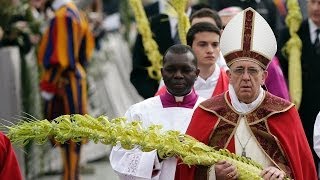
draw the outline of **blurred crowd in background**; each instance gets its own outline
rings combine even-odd
[[[150,64],[144,50],[140,34],[138,33],[135,16],[128,0],[76,0],[72,1],[83,16],[84,22],[88,24],[89,37],[75,37],[76,33],[82,32],[73,29],[64,37],[63,33],[56,37],[51,37],[55,32],[52,19],[57,17],[55,10],[51,5],[59,1],[63,3],[68,0],[0,0],[0,48],[18,47],[21,66],[21,115],[41,119],[45,118],[50,119],[62,114],[83,113],[88,113],[94,116],[105,114],[111,118],[122,116],[129,106],[144,99],[154,96],[159,87],[159,80],[149,77],[146,69]],[[311,31],[320,27],[320,0],[298,0],[298,4],[303,19],[297,33],[302,41],[301,56],[302,88],[302,95],[299,112],[310,146],[313,150],[313,140],[314,123],[320,110],[320,72],[319,31]],[[272,81],[283,81],[282,92],[277,92],[280,88],[270,86],[270,90],[275,89],[274,94],[291,101],[288,74],[288,58],[282,49],[291,36],[286,21],[289,10],[285,0],[190,0],[186,12],[189,16],[203,8],[208,8],[217,12],[222,20],[220,30],[226,25],[224,21],[243,9],[251,7],[261,14],[267,21],[273,30],[278,42],[278,52],[272,63],[275,70],[281,76],[282,80],[269,79]],[[165,0],[141,0],[146,14],[150,22],[150,28],[162,54],[172,45],[181,42],[176,38],[177,28],[177,17],[169,12],[167,7],[169,3]],[[76,74],[85,70],[86,74],[85,83],[76,82],[78,87],[84,88],[81,92],[77,90],[66,91],[65,95],[83,94],[83,98],[76,100],[65,100],[71,106],[75,109],[47,109],[52,106],[52,95],[59,93],[49,80],[55,70],[49,69],[56,63],[62,66],[67,64],[65,69],[71,70]],[[64,62],[56,62],[51,58],[49,50],[54,45],[48,45],[54,39],[61,39],[61,43],[70,36],[73,40],[79,38],[81,42],[77,46],[75,41],[65,47],[72,46],[76,62],[72,65],[71,60]],[[32,144],[24,150],[35,157],[24,157],[23,171],[25,179],[31,179],[43,172],[33,171],[30,162],[39,161],[39,154],[44,154],[48,149],[39,149],[35,151],[36,147]],[[77,103],[88,107],[80,110],[76,110]],[[58,56],[66,52],[50,52]],[[313,151],[316,164],[318,163],[318,158],[315,152]],[[77,69],[77,64],[81,64],[81,70]],[[43,171],[50,171],[53,167],[50,167]],[[71,20],[71,23],[77,23],[78,20]],[[80,164],[87,165],[84,159]],[[84,51],[85,61],[81,58]],[[65,105],[65,101],[56,101]],[[57,44],[55,46],[60,47],[65,45]],[[52,159],[40,160],[43,161],[52,161]],[[61,169],[61,162],[57,167]],[[84,46],[82,41],[87,41]],[[43,76],[47,73],[48,77]],[[79,103],[83,100],[88,101]]]

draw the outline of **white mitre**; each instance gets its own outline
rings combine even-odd
[[[230,21],[226,26],[222,33],[220,41],[220,45],[221,51],[229,68],[235,61],[245,60],[254,62],[258,64],[265,70],[277,51],[277,45],[275,36],[272,30],[264,18],[257,12],[251,8],[247,8],[233,17]]]

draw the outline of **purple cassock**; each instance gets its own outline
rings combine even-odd
[[[189,94],[183,97],[176,97],[172,95],[167,91],[162,95],[160,95],[161,103],[162,101],[163,108],[174,107],[181,107],[188,108],[192,109],[196,103],[198,98],[198,96],[193,89]]]
[[[279,63],[279,61],[277,57],[274,57],[269,65],[267,69],[268,75],[267,80],[266,78],[265,84],[269,92],[277,96],[287,100],[290,101],[290,98],[287,85]]]

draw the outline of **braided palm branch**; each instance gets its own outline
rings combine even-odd
[[[126,122],[125,118],[117,118],[110,120],[105,116],[94,118],[88,115],[65,115],[58,117],[51,122],[47,120],[32,120],[28,122],[24,121],[12,126],[3,126],[9,130],[7,135],[13,143],[25,145],[32,140],[39,144],[44,144],[48,137],[53,137],[59,142],[63,143],[71,139],[76,142],[86,139],[101,143],[114,145],[119,141],[124,149],[131,149],[136,145],[140,146],[142,151],[147,152],[157,149],[160,158],[170,157],[174,156],[181,159],[186,165],[200,165],[209,166],[220,160],[226,160],[233,163],[237,167],[239,174],[239,179],[263,179],[259,176],[263,168],[257,163],[244,157],[236,155],[224,149],[218,151],[198,141],[192,137],[184,134],[181,134],[177,131],[163,131],[160,125],[153,125],[147,128],[143,127],[140,121]]]

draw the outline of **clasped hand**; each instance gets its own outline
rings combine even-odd
[[[238,174],[236,166],[231,163],[228,162],[224,160],[223,161],[219,161],[214,165],[215,169],[216,180],[223,180],[236,179],[238,178]]]
[[[228,162],[224,160],[222,161],[218,161],[214,166],[216,178],[218,180],[228,180],[237,179],[239,175],[237,171],[237,170],[236,166],[231,163]],[[285,173],[277,168],[272,166],[271,166],[264,168],[260,175],[265,180],[280,180],[284,179],[285,175]]]
[[[285,172],[282,171],[275,167],[271,166],[265,168],[264,169],[261,173],[261,178],[262,176],[264,180],[280,180],[284,179],[285,175]]]

